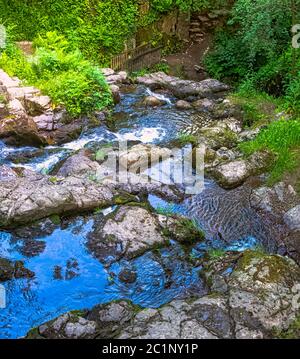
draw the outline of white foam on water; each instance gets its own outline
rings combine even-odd
[[[112,213],[116,210],[117,206],[113,206],[109,207],[105,209],[104,209],[100,212],[105,216],[107,216]]]
[[[18,164],[11,164],[11,167],[17,168],[20,167],[24,168],[38,172],[42,172],[47,171],[53,168],[63,157],[64,153],[56,153],[51,155],[44,160],[38,163]]]
[[[140,141],[144,143],[151,143],[158,139],[159,139],[166,136],[166,132],[164,129],[155,127],[153,128],[144,128],[134,132],[130,132],[121,134],[116,134],[117,137],[119,141]]]
[[[84,148],[85,145],[93,141],[100,140],[104,139],[103,138],[103,136],[92,135],[94,136],[87,137],[83,137],[63,145],[62,148],[76,151],[81,149]]]
[[[158,94],[154,92],[153,92],[148,88],[147,87],[146,91],[149,96],[152,96],[160,100],[161,101],[168,103],[170,105],[172,105],[172,103],[170,99],[164,95],[162,94]]]

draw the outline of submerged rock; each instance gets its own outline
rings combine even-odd
[[[11,280],[15,278],[15,279],[26,278],[30,278],[34,277],[34,273],[25,267],[23,261],[18,261],[14,262],[4,258],[0,258],[0,282],[3,282]]]
[[[181,98],[186,98],[190,96],[194,96],[205,97],[209,94],[222,92],[230,90],[229,86],[228,86],[218,81],[219,80],[209,79],[199,82],[190,81],[181,79],[176,77],[169,76],[162,72],[158,72],[140,77],[137,78],[137,82],[149,87],[153,90],[160,88],[164,88],[170,90],[176,97]]]

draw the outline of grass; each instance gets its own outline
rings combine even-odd
[[[191,134],[179,133],[181,134],[178,134],[177,140],[181,146],[184,146],[189,144],[194,145],[198,144],[197,143],[197,137]]]
[[[243,143],[239,145],[240,149],[244,152],[245,155],[250,155],[257,151],[266,149],[271,151],[277,156],[273,163],[269,179],[270,185],[281,179],[285,173],[292,173],[299,167],[300,163],[300,120],[283,120],[283,119],[272,123],[265,129],[261,131],[259,135],[252,141]]]
[[[245,127],[256,127],[263,124],[267,124],[273,119],[277,112],[279,112],[283,105],[283,100],[278,99],[271,96],[263,92],[259,92],[253,89],[249,88],[240,87],[237,92],[231,95],[230,99],[232,103],[239,106],[243,112],[243,123]]]
[[[221,258],[225,255],[226,251],[222,249],[212,248],[213,249],[209,249],[207,253],[209,258],[212,259],[217,259]]]

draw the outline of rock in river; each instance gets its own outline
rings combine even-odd
[[[186,80],[181,79],[176,77],[169,76],[162,72],[158,72],[140,77],[137,78],[137,82],[145,85],[153,90],[163,88],[170,90],[176,97],[181,98],[186,98],[190,96],[207,97],[208,93],[209,94],[217,93],[227,91],[230,89],[228,85],[222,83],[217,80],[211,79],[207,79],[201,82],[197,82]]]
[[[273,157],[270,153],[266,152],[257,152],[251,156],[247,159],[242,159],[229,162],[220,165],[210,170],[210,174],[217,180],[221,187],[228,189],[237,187],[246,181],[245,180],[251,176],[260,174],[264,172],[268,167],[272,161]]]

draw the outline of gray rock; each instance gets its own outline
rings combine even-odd
[[[118,210],[113,218],[109,219],[102,226],[101,222],[99,228],[96,227],[93,232],[88,235],[88,246],[98,259],[102,261],[109,261],[116,260],[122,257],[129,259],[142,255],[146,251],[156,246],[161,246],[167,243],[167,238],[161,234],[162,230],[157,217],[145,209],[137,207],[123,206]]]
[[[43,135],[39,133],[38,128],[36,124],[32,119],[32,118],[21,112],[12,117],[8,117],[3,119],[0,123],[0,138],[6,143],[10,145],[22,146],[26,145],[31,146],[39,146],[47,144],[47,140]]]
[[[237,187],[246,181],[245,180],[251,176],[260,174],[266,171],[271,162],[273,158],[271,154],[267,152],[257,152],[251,156],[247,159],[243,160],[244,159],[237,160],[220,165],[210,170],[210,174],[215,178],[222,187],[228,189]]]
[[[81,151],[81,152],[68,158],[63,164],[61,168],[59,170],[57,174],[57,176],[66,177],[74,175],[85,175],[92,174],[99,170],[100,166],[96,161],[91,160],[86,156],[84,151]]]
[[[298,308],[292,304],[297,294],[297,285],[299,285],[300,275],[299,267],[292,261],[284,257],[264,255],[249,251],[245,253],[238,263],[237,268],[234,272],[229,281],[230,290],[229,299],[229,303],[235,322],[241,325],[246,326],[252,330],[260,330],[270,335],[273,328],[282,329],[286,328],[295,318]]]
[[[288,227],[292,230],[300,230],[300,205],[294,207],[284,214],[284,220]]]
[[[16,172],[11,168],[5,165],[1,165],[3,166],[0,166],[0,181],[9,181],[17,178],[18,176]]]
[[[184,110],[188,110],[192,108],[192,106],[189,102],[182,100],[178,100],[180,101],[177,101],[175,105],[177,109]]]
[[[162,106],[163,104],[163,102],[156,97],[154,96],[148,96],[144,99],[143,104],[146,106],[153,107]]]
[[[101,71],[104,75],[105,76],[110,76],[115,74],[115,71],[113,69],[109,68],[102,68]]]
[[[169,76],[162,72],[158,72],[140,77],[137,78],[137,82],[145,85],[153,89],[164,88],[168,89],[174,93],[174,95],[180,98],[185,98],[190,96],[194,96],[205,97],[209,94],[227,91],[231,88],[228,86],[216,80],[209,79],[199,82],[184,80],[175,77]]]
[[[29,115],[32,116],[40,115],[49,109],[51,104],[51,100],[49,96],[44,96],[40,95],[40,96],[25,97],[24,101],[26,110]]]
[[[110,89],[112,93],[113,97],[114,103],[117,104],[121,101],[120,89],[119,86],[115,85],[110,85]]]

